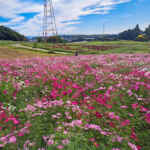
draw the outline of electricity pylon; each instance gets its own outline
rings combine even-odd
[[[44,11],[43,26],[43,37],[46,41],[48,37],[53,36],[57,36],[56,20],[55,19],[54,9],[52,0],[44,0]]]

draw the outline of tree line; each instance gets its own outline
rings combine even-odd
[[[121,40],[125,40],[142,41],[146,41],[150,40],[150,24],[144,31],[140,29],[139,25],[137,24],[135,28],[126,30],[118,34],[112,34],[114,35],[109,34],[105,35],[82,35],[84,36],[78,35],[70,35],[70,39],[75,39],[77,41],[91,40],[104,41]],[[27,40],[27,38],[19,33],[9,28],[4,26],[0,26],[0,40],[7,40],[18,41],[22,41]],[[65,38],[61,36],[56,36],[52,37],[49,37],[46,41],[52,43],[62,43],[67,42]],[[37,37],[35,38],[37,42],[42,42],[43,40],[45,41],[42,37]]]
[[[17,32],[9,28],[4,26],[0,26],[0,40],[6,40],[19,41],[23,41],[27,40],[25,36],[20,34]]]
[[[142,41],[146,41],[150,40],[150,25],[144,30],[146,31],[142,31],[139,26],[138,23],[135,28],[124,31],[118,34],[118,39],[123,40],[127,40]]]

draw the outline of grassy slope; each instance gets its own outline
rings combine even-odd
[[[39,57],[44,56],[50,56],[44,53],[31,51],[26,49],[20,48],[16,48],[11,46],[11,45],[16,43],[17,42],[7,41],[0,41],[0,59],[10,59],[21,58],[30,57],[34,57],[41,56]]]

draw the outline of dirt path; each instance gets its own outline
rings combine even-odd
[[[23,48],[36,51],[45,52],[47,53],[49,50],[39,48],[35,48],[27,46],[26,46],[19,44],[14,44],[11,46],[19,48]]]
[[[27,46],[26,46],[19,44],[13,44],[12,47],[23,48],[34,51],[45,52],[46,53],[50,52],[50,50],[43,49],[39,48],[35,48]],[[55,51],[52,51],[54,54],[67,54],[69,53]]]

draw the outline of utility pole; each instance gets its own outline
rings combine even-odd
[[[49,38],[48,37],[52,36],[56,36],[58,35],[57,30],[55,17],[53,4],[52,0],[44,0],[44,11],[43,26],[43,37],[45,41]]]

